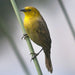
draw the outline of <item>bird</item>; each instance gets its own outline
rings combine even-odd
[[[27,6],[22,9],[21,10],[24,14],[25,15],[24,20],[24,27],[26,31],[26,32],[30,39],[38,45],[41,46],[44,52],[45,56],[45,63],[48,70],[48,71],[52,73],[53,71],[53,69],[51,59],[51,42],[52,42],[48,28],[46,23],[39,11],[39,10],[32,6]],[[39,54],[41,52],[40,50]]]

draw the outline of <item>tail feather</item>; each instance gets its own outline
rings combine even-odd
[[[50,71],[52,74],[53,70],[51,60],[50,55],[48,58],[45,54],[45,60],[46,66],[49,72]]]

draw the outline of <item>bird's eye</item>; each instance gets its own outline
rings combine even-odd
[[[31,11],[31,9],[27,10],[30,11]]]

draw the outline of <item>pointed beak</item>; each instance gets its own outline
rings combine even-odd
[[[26,12],[26,10],[24,9],[22,9],[19,11]]]

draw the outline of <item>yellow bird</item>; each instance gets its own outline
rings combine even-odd
[[[26,31],[28,35],[31,39],[31,40],[42,47],[45,54],[45,60],[46,66],[49,72],[50,70],[51,74],[53,70],[51,61],[50,52],[51,54],[50,48],[51,50],[51,40],[48,28],[47,29],[47,25],[40,13],[36,8],[31,6],[26,6],[28,7],[23,7],[25,8],[20,11],[23,11],[25,15],[24,22],[24,26]]]

